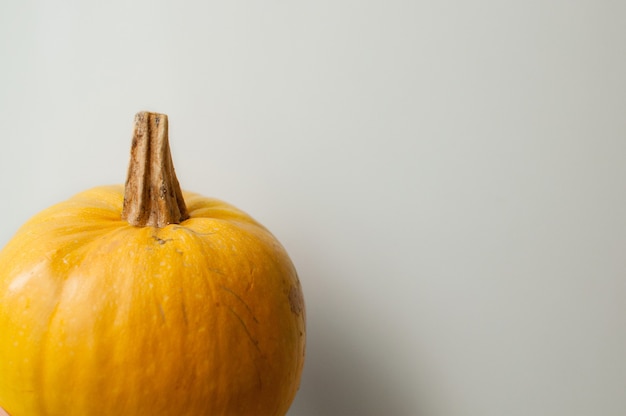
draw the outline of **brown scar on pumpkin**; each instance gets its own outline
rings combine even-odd
[[[292,313],[299,315],[302,313],[304,300],[303,299],[302,293],[297,286],[293,285],[291,288],[288,295],[289,302]]]

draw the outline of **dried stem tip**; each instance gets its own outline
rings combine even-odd
[[[167,115],[147,112],[140,112],[135,117],[130,163],[126,182],[122,218],[132,225],[141,227],[145,226],[160,227],[181,222],[189,217],[179,184],[175,174],[168,141],[168,120]]]

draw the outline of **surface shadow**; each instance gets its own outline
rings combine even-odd
[[[417,409],[415,403],[420,401],[418,389],[413,385],[407,373],[399,374],[387,364],[393,360],[394,351],[380,351],[370,345],[360,345],[346,323],[336,318],[319,316],[309,320],[312,327],[308,332],[307,359],[300,390],[288,414],[290,416],[409,416],[425,416],[430,413],[425,403]],[[411,369],[414,364],[406,363]]]

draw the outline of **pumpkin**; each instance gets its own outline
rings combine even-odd
[[[222,201],[182,191],[174,171],[168,142],[167,115],[143,112],[135,117],[130,166],[125,186],[94,187],[40,213],[24,224],[0,254],[0,406],[13,416],[62,415],[154,415],[285,415],[297,391],[304,362],[305,338],[305,314],[301,287],[295,269],[284,248],[268,230],[242,211]]]

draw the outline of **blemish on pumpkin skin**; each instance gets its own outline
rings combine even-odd
[[[166,319],[164,310],[161,303],[158,303],[158,307],[160,314],[161,317],[164,323],[166,322]]]
[[[170,241],[173,241],[173,238],[166,239],[162,239],[159,237],[155,235],[151,237],[160,245],[163,245]]]
[[[220,288],[224,290],[228,293],[234,296],[238,301],[242,303],[254,321],[254,322],[259,323],[259,322],[250,306],[248,304],[245,300],[238,295],[232,290],[229,288],[225,286],[220,286]]]
[[[181,306],[182,314],[185,325],[187,325],[189,324],[187,315],[186,308],[184,303],[181,303]]]
[[[297,286],[292,286],[289,292],[288,296],[291,312],[299,316],[302,313],[304,300],[301,292]]]
[[[248,337],[250,341],[259,352],[261,352],[259,345],[259,341],[255,338],[252,335],[248,327],[240,315],[232,308],[228,306],[228,310],[233,314],[242,326],[244,331]]]

